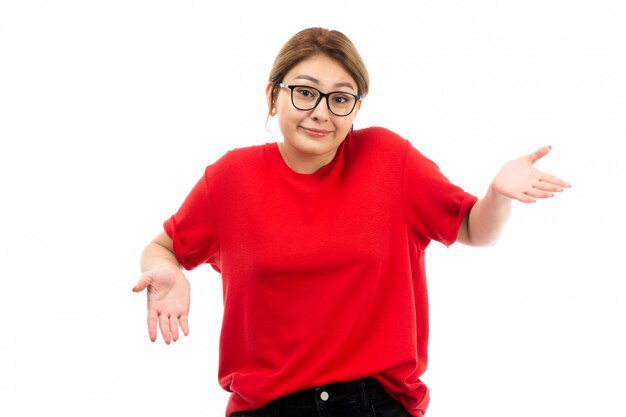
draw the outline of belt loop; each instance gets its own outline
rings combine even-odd
[[[361,406],[361,411],[368,411],[369,409],[369,399],[366,393],[366,379],[362,379],[358,381],[359,392],[360,392],[361,403],[360,408]]]

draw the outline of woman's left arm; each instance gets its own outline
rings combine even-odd
[[[477,201],[473,207],[465,217],[459,231],[457,240],[462,243],[473,246],[489,246],[494,244],[500,235],[509,217],[513,199],[526,203],[533,203],[540,198],[552,198],[554,194],[570,187],[568,183],[554,176],[535,169],[533,165],[551,151],[551,146],[546,146],[531,154],[512,160],[504,165],[491,184],[484,198]]]

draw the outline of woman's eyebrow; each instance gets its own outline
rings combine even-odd
[[[303,74],[298,76],[294,78],[296,79],[300,79],[309,81],[317,85],[321,84],[320,83],[317,79],[313,77],[308,75]],[[339,82],[334,85],[334,87],[343,87],[352,88],[350,89],[356,90],[354,86],[351,83],[347,82]]]

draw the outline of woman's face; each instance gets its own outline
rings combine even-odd
[[[291,90],[287,88],[279,88],[274,105],[279,124],[284,140],[280,147],[282,155],[287,165],[297,172],[306,173],[313,173],[322,166],[332,161],[338,148],[350,130],[361,103],[359,100],[353,112],[347,116],[338,116],[330,112],[327,102],[327,98],[323,98],[314,109],[305,111],[295,108],[291,100]],[[339,91],[358,95],[357,84],[350,74],[336,60],[324,55],[315,55],[301,62],[292,68],[285,76],[282,82],[288,85],[300,85],[313,87],[324,93]],[[271,84],[268,88],[268,94],[271,94]]]

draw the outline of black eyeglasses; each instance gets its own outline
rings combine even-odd
[[[311,110],[317,107],[322,98],[326,98],[328,107],[331,113],[337,116],[343,117],[351,114],[360,98],[360,96],[345,92],[337,91],[328,93],[324,93],[313,87],[301,85],[290,85],[281,83],[277,85],[281,88],[287,88],[291,90],[291,100],[294,107],[299,110],[306,111]]]

